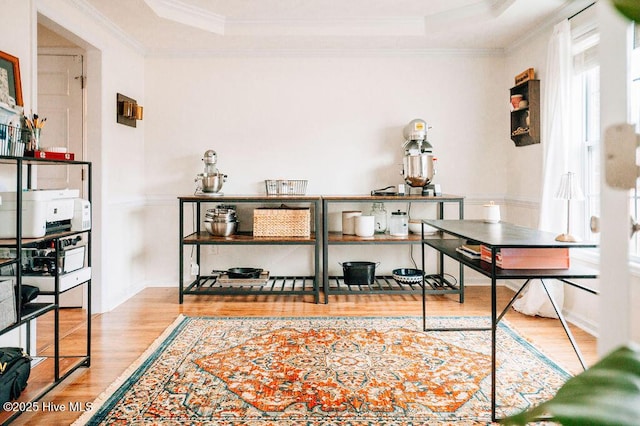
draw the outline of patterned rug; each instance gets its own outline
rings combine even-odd
[[[181,316],[135,364],[94,403],[94,410],[80,418],[74,425],[309,425],[383,425],[490,424],[490,331],[422,332],[422,317],[207,318]],[[497,415],[501,417],[547,400],[569,378],[569,374],[550,360],[507,325],[501,324],[498,330]],[[441,317],[428,320],[430,327],[472,326],[487,325],[487,317]]]

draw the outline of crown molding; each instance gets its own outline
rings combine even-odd
[[[283,48],[247,48],[245,49],[208,49],[204,50],[162,49],[150,50],[146,56],[151,57],[203,58],[212,57],[216,58],[235,57],[346,57],[350,58],[367,57],[487,57],[503,57],[505,53],[504,49],[458,49],[426,48],[422,49],[384,48],[300,48],[293,49]]]
[[[143,45],[132,37],[91,5],[84,0],[68,0],[75,8],[85,15],[93,19],[104,29],[111,35],[143,56],[147,54],[147,51]]]
[[[529,44],[531,40],[533,40],[545,33],[552,31],[554,26],[565,19],[569,19],[569,18],[585,8],[585,6],[593,2],[593,0],[573,0],[573,1],[560,7],[553,13],[554,19],[546,21],[527,34],[525,37],[520,38],[506,49],[507,56],[512,53]]]
[[[143,0],[159,17],[217,34],[225,35],[226,17],[185,3],[178,0]]]

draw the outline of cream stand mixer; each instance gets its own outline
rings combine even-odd
[[[405,181],[411,188],[421,188],[421,195],[441,195],[440,186],[432,183],[436,170],[435,166],[437,159],[433,154],[433,149],[431,144],[427,140],[427,123],[421,119],[414,119],[405,126],[403,130],[403,134],[405,141],[403,144],[404,153],[403,160],[403,170],[402,174]]]

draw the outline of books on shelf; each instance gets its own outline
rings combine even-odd
[[[456,248],[456,251],[461,254],[468,258],[473,259],[481,259],[481,245],[477,244],[466,243],[461,245],[460,247]]]
[[[496,255],[496,266],[503,269],[568,269],[570,265],[569,248],[502,248]],[[491,249],[485,246],[481,246],[481,260],[492,263]]]

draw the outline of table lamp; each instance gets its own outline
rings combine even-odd
[[[566,233],[558,235],[555,239],[556,241],[569,242],[578,242],[582,240],[570,234],[570,208],[571,200],[580,200],[584,198],[583,194],[578,186],[576,177],[574,172],[569,172],[562,175],[560,184],[554,198],[568,201],[567,202],[567,208]]]

